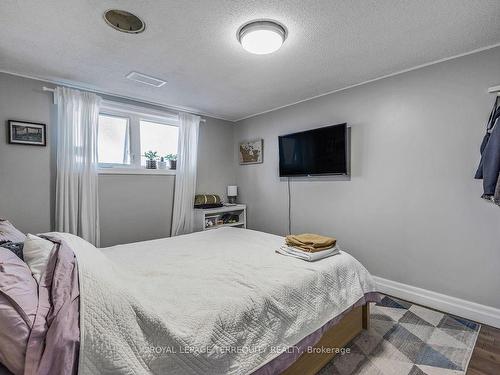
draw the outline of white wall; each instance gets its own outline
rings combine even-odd
[[[0,123],[3,128],[0,132],[0,217],[6,217],[13,221],[22,231],[35,233],[46,232],[54,228],[53,218],[56,165],[56,122],[55,107],[50,93],[42,91],[42,87],[52,85],[35,80],[0,73]],[[101,246],[107,246],[169,236],[172,212],[174,176],[124,175],[99,175],[101,226]],[[233,157],[233,123],[206,117],[207,122],[200,125],[197,191],[224,194],[226,185],[235,183]],[[7,144],[7,123],[9,119],[23,120],[43,123],[47,124],[48,140],[47,147],[12,145]],[[130,102],[136,106],[141,103]],[[110,101],[114,98],[106,96]]]
[[[500,308],[500,208],[481,200],[481,182],[473,179],[479,156],[479,147],[494,97],[486,92],[489,86],[500,84],[500,47],[382,80],[319,98],[239,122],[236,130],[235,141],[264,138],[264,164],[237,166],[237,181],[241,194],[240,199],[248,204],[248,222],[250,228],[280,234],[287,234],[287,182],[278,178],[278,162],[277,137],[282,134],[325,125],[347,122],[352,126],[352,177],[350,181],[321,180],[317,181],[292,180],[292,232],[315,232],[338,237],[341,246],[362,262],[373,275],[495,307]]]

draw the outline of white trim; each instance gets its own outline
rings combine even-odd
[[[105,170],[115,169],[120,171],[111,173],[120,174],[173,174],[171,173],[155,173],[154,170],[147,169],[147,173],[141,172],[145,169],[142,163],[141,155],[145,152],[141,150],[141,134],[140,127],[141,121],[146,121],[172,127],[179,128],[180,124],[178,115],[156,110],[152,110],[138,106],[111,101],[104,101],[103,105],[101,106],[99,116],[112,116],[127,119],[128,133],[129,163],[124,164],[118,163],[99,163],[99,168]],[[128,170],[128,172],[123,172],[123,170]]]
[[[232,121],[237,122],[257,116],[267,113],[271,112],[298,104],[335,93],[343,91],[387,78],[388,78],[416,70],[451,60],[495,48],[500,46],[500,42],[492,45],[480,48],[467,52],[460,54],[426,63],[419,65],[406,69],[365,81],[334,90],[314,96],[310,97],[288,104],[257,113],[240,118]]]
[[[175,126],[179,126],[179,118],[178,113],[169,112],[165,111],[161,111],[139,106],[113,101],[107,100],[103,100],[101,105],[100,112],[103,113],[113,112],[109,114],[119,113],[123,114],[124,113],[131,114],[139,117],[144,120],[149,120],[164,123]]]
[[[141,169],[137,168],[116,167],[112,168],[98,168],[98,175],[113,175],[117,174],[122,175],[171,175],[176,176],[176,170],[164,169],[149,169],[143,168]]]
[[[415,303],[419,304],[481,323],[500,328],[500,309],[465,300],[398,282],[385,279],[380,277],[374,276],[379,292],[383,293]]]

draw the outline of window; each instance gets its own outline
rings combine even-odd
[[[177,154],[178,142],[178,127],[149,121],[141,120],[140,125],[141,165],[146,165],[145,160],[144,153],[148,151],[157,151],[159,156],[165,156],[169,154]]]
[[[98,127],[98,160],[100,168],[115,168],[119,173],[119,170],[134,170],[141,169],[144,173],[145,160],[144,153],[148,151],[156,151],[159,157],[163,157],[169,154],[177,154],[178,142],[178,116],[162,112],[134,106],[125,105],[117,103],[105,102],[101,109]]]
[[[129,119],[122,117],[106,115],[99,115],[98,140],[98,163],[112,165],[116,164],[130,164],[129,124]]]

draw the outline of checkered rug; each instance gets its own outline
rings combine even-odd
[[[384,296],[380,304],[371,306],[371,327],[369,331],[364,331],[348,345],[350,353],[336,356],[320,371],[320,375],[392,375],[440,375],[465,374],[480,328],[479,324],[460,318],[442,313],[391,297]]]

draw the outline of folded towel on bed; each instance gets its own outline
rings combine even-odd
[[[283,245],[275,252],[280,253],[280,254],[297,258],[307,261],[314,261],[318,260],[335,255],[340,253],[339,247],[335,246],[329,249],[320,251],[312,252],[307,252],[295,247]]]
[[[306,233],[304,234],[294,235],[290,235],[286,237],[285,241],[288,246],[299,248],[304,251],[309,252],[314,252],[323,251],[331,248],[336,245],[336,239],[333,237],[328,237],[315,234]]]

